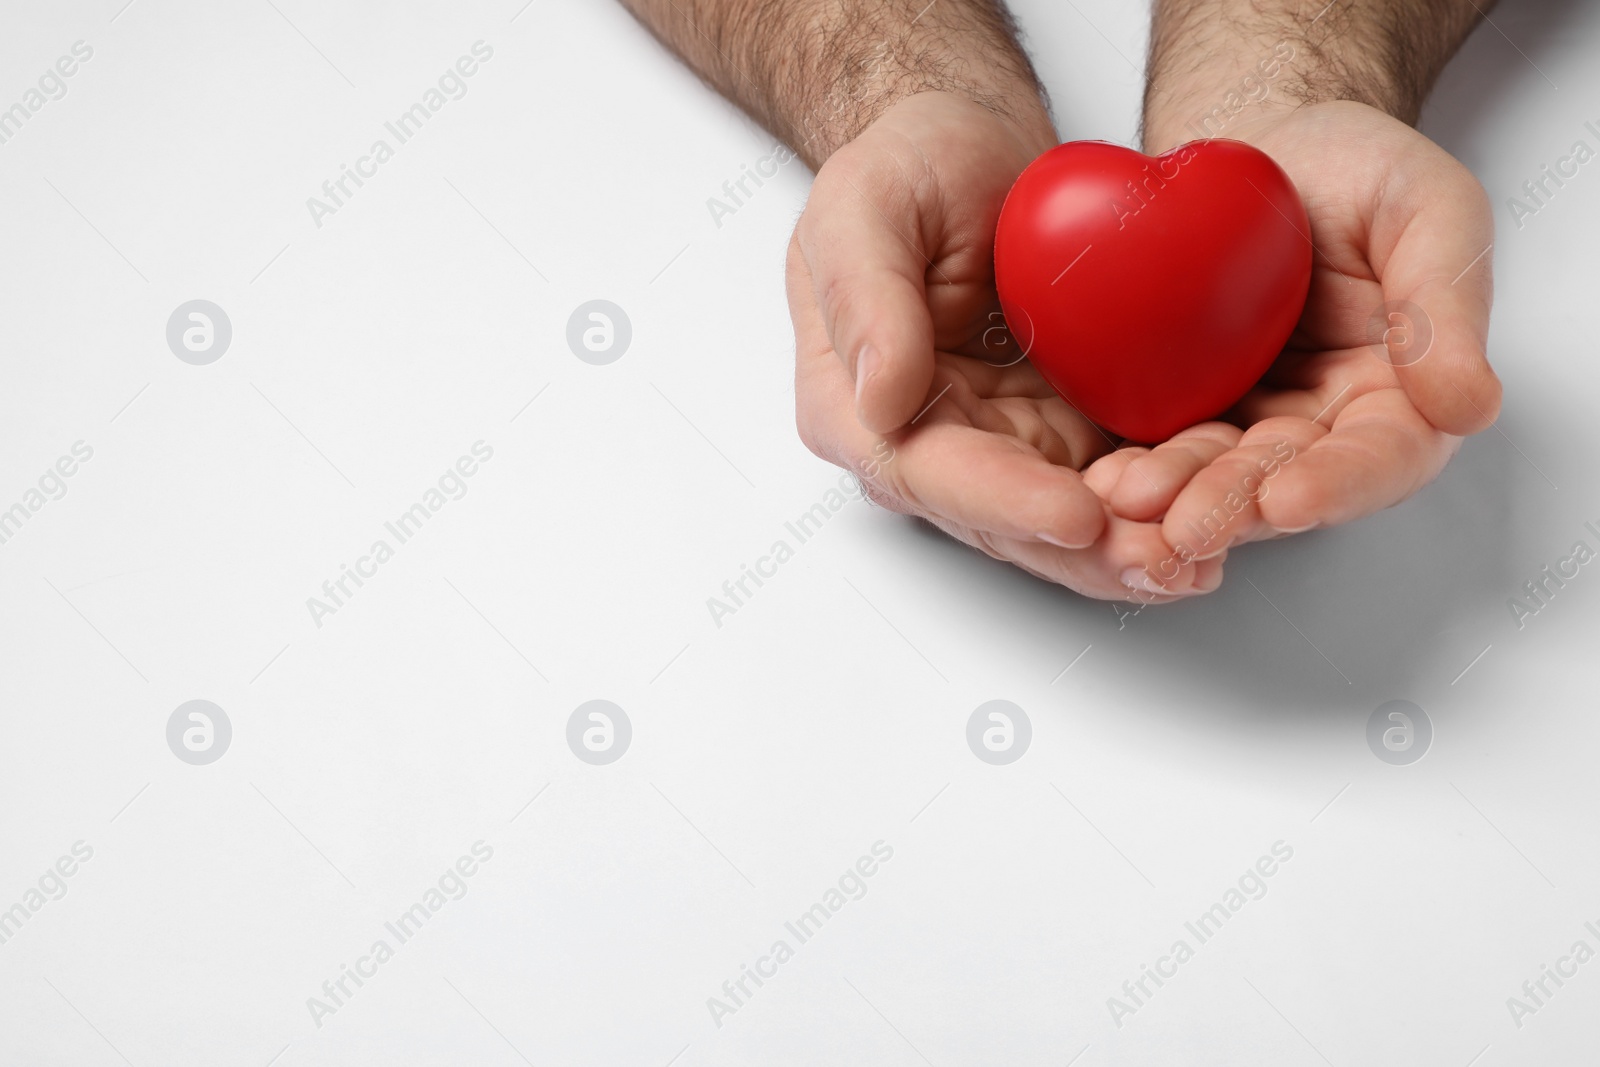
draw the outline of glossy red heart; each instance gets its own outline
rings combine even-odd
[[[1156,158],[1098,140],[1065,143],[1041,155],[1017,178],[999,216],[995,244],[996,283],[1008,327],[1028,357],[1055,389],[1091,421],[1130,440],[1154,443],[1226,411],[1246,393],[1278,356],[1301,315],[1309,286],[1313,252],[1307,215],[1292,182],[1269,156],[1242,142],[1215,139],[1188,143]]]

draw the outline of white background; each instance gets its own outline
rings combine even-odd
[[[0,910],[16,903],[79,840],[94,854],[0,949],[0,1062],[7,1065],[676,1064],[1573,1064],[1595,1060],[1600,961],[1588,965],[1518,1029],[1505,1002],[1600,920],[1595,828],[1595,568],[1585,569],[1519,630],[1507,602],[1600,520],[1594,468],[1600,162],[1517,228],[1505,200],[1600,122],[1600,8],[1556,0],[1502,7],[1444,76],[1423,127],[1476,170],[1497,203],[1495,360],[1507,386],[1504,416],[1411,503],[1354,525],[1235,552],[1219,594],[1128,619],[852,500],[720,629],[705,605],[837,482],[796,440],[781,255],[809,179],[796,162],[718,228],[705,201],[774,144],[607,2],[313,4],[301,0],[80,0],[6,8],[0,40],[0,107],[82,39],[95,55],[0,152],[0,508],[11,506],[80,439],[94,455],[0,550]],[[1111,0],[1018,5],[1066,137],[1134,138],[1147,11]],[[480,38],[495,50],[467,87],[320,229],[305,205]],[[305,604],[480,439],[494,458],[338,612],[315,625]],[[1294,858],[1135,1015],[1114,1026],[1108,1002],[1280,839]],[[306,1005],[479,839],[494,858],[320,1028]],[[880,839],[894,858],[720,1028],[706,1005]],[[633,722],[632,747],[609,767],[581,763],[564,740],[572,709],[595,697],[616,701]],[[1000,697],[1027,710],[1033,746],[1009,767],[980,763],[964,738],[973,708]],[[192,367],[167,349],[167,316],[194,297],[223,306],[235,333],[223,359]],[[1423,707],[1436,735],[1420,763],[1391,767],[1367,748],[1367,718],[1393,698]],[[627,310],[632,346],[608,367],[579,362],[564,340],[572,310],[597,297]],[[197,697],[225,708],[234,738],[219,762],[191,767],[167,748],[168,716]]]

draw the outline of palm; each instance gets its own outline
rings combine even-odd
[[[1279,442],[1290,442],[1296,454],[1231,534],[1232,543],[1353,519],[1401,501],[1437,475],[1460,443],[1456,435],[1482,428],[1498,407],[1498,386],[1482,357],[1489,297],[1487,249],[1491,225],[1481,191],[1464,169],[1415,131],[1360,104],[1336,103],[1268,117],[1238,135],[1274,157],[1297,185],[1311,219],[1314,269],[1306,310],[1286,349],[1257,386],[1220,422],[1193,429],[1150,453],[1131,449],[1101,462],[1116,479],[1109,498],[1118,514],[1164,521],[1164,530],[1175,538],[1238,483],[1239,476]]]
[[[1122,598],[1130,594],[1125,579],[1171,554],[1155,525],[1106,515],[1105,506],[1077,472],[1113,444],[1052,391],[1004,332],[993,280],[993,233],[1001,205],[1015,177],[1047,144],[1020,136],[1017,129],[980,106],[940,93],[906,99],[828,161],[818,176],[790,247],[787,290],[795,328],[797,416],[802,437],[815,453],[857,473],[871,497],[889,508],[921,517],[984,551],[1093,596]],[[1164,589],[1185,592],[1196,582],[1196,568],[1184,568]]]
[[[1394,366],[1416,362],[1432,330],[1400,301],[1386,301],[1384,282],[1375,263],[1369,207],[1385,174],[1383,162],[1356,157],[1310,134],[1318,125],[1291,118],[1258,139],[1257,146],[1275,156],[1288,172],[1307,203],[1313,231],[1313,272],[1306,307],[1297,330],[1276,363],[1233,413],[1244,427],[1272,417],[1294,417],[1331,425],[1331,415],[1357,403],[1420,415],[1407,395]],[[1396,347],[1392,354],[1382,340],[1386,334]]]

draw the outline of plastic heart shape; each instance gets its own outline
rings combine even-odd
[[[1265,154],[1243,142],[1215,139],[1188,143],[1156,158],[1100,141],[1069,142],[1044,153],[1020,175],[1004,202],[995,237],[996,283],[1008,328],[1036,368],[1063,397],[1091,421],[1130,440],[1155,443],[1224,412],[1245,395],[1278,356],[1300,317],[1309,289],[1313,250],[1307,214],[1289,177]]]

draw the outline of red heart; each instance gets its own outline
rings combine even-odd
[[[1312,259],[1309,222],[1294,185],[1270,157],[1243,142],[1215,139],[1188,143],[1156,158],[1098,140],[1065,143],[1041,155],[1018,177],[1003,206],[995,238],[996,283],[1007,324],[1034,365],[1061,395],[1092,421],[1128,439],[1154,443],[1227,410],[1245,394],[1278,356],[1300,317],[1309,287]]]

